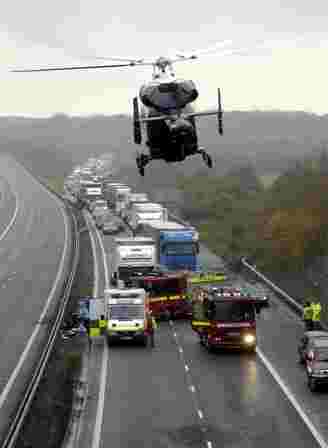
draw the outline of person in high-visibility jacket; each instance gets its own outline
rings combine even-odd
[[[317,300],[312,306],[313,313],[312,317],[313,327],[314,330],[321,330],[321,314],[322,308],[319,300]]]
[[[306,301],[303,308],[303,318],[305,326],[305,330],[307,331],[311,331],[313,327],[313,323],[312,319],[313,315],[313,309],[309,301]]]
[[[155,334],[154,336],[155,331],[157,328],[157,324],[155,319],[153,316],[151,311],[149,311],[146,316],[146,324],[147,332],[150,338],[151,346],[153,349],[155,346]]]
[[[107,322],[104,315],[101,315],[100,320],[99,318],[99,323],[100,333],[103,334],[104,334],[107,324]]]

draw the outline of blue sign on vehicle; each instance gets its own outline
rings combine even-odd
[[[90,316],[89,309],[89,305],[90,301],[89,298],[84,298],[79,300],[79,317],[82,319],[89,319],[89,314]]]
[[[96,307],[97,301],[95,300],[90,300],[89,303],[89,318],[92,322],[92,320],[96,320],[98,319],[97,306]]]

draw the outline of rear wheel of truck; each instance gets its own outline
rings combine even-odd
[[[107,346],[109,347],[113,345],[113,338],[109,336],[107,336]]]

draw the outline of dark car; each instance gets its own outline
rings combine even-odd
[[[305,355],[306,361],[306,368],[308,380],[308,386],[313,393],[319,385],[328,385],[328,338],[322,337],[324,338],[318,337],[320,338],[315,338],[308,344],[308,348]]]
[[[306,332],[305,332],[300,341],[298,347],[299,361],[301,364],[305,364],[306,358],[306,353],[308,349],[309,345],[314,339],[319,338],[327,338],[328,340],[328,332],[326,331],[308,331]]]

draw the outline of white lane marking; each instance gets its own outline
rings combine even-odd
[[[213,446],[211,441],[207,441],[206,444],[207,442],[207,448],[212,448]]]
[[[180,353],[183,353],[183,351],[182,347],[179,347],[178,349]]]
[[[185,371],[188,372],[189,372],[189,367],[186,363],[185,365]]]
[[[177,337],[177,333],[175,331],[173,334],[175,338]]]
[[[199,409],[198,408],[197,412],[200,419],[204,419],[202,418],[204,417],[202,411]]]
[[[96,235],[102,252],[104,266],[105,282],[105,287],[108,288],[110,287],[109,274],[108,269],[106,252],[104,246],[102,239],[98,230],[95,228]]]
[[[11,190],[15,197],[15,204],[16,202],[14,213],[10,221],[0,236],[0,241],[5,238],[5,237],[16,220],[17,216],[20,206],[19,197],[18,199],[18,194],[14,192]]]
[[[190,391],[193,393],[195,393],[195,389],[194,385],[191,385],[190,387]]]
[[[98,397],[97,409],[96,420],[93,435],[92,448],[99,448],[100,444],[101,430],[103,421],[103,417],[105,398],[108,370],[109,351],[106,342],[104,346],[102,358],[101,371],[100,383]],[[96,235],[102,252],[103,258],[104,269],[105,277],[105,287],[108,288],[109,286],[109,275],[107,261],[106,253],[104,247],[103,242],[97,229],[95,228]]]
[[[274,379],[278,384],[292,405],[296,410],[301,418],[312,434],[318,444],[322,448],[328,448],[328,446],[326,442],[320,433],[302,408],[300,404],[297,400],[293,394],[283,381],[279,374],[273,366],[260,349],[261,348],[257,347],[256,351],[261,360]]]
[[[92,228],[89,222],[89,218],[87,213],[84,210],[83,213],[89,232],[89,233],[92,249],[94,264],[94,277],[93,296],[94,298],[98,297],[99,279],[99,270],[98,259],[96,249],[96,245],[93,234],[92,233]]]
[[[104,344],[103,356],[102,358],[101,373],[100,384],[98,398],[98,402],[96,419],[93,436],[92,448],[99,448],[100,444],[101,429],[103,421],[103,416],[105,397],[107,378],[108,354],[108,349],[106,344]]]
[[[28,174],[31,179],[38,187],[42,189],[57,203],[58,207],[62,214],[64,219],[65,235],[63,251],[56,277],[42,312],[39,318],[39,322],[44,321],[50,305],[54,298],[56,292],[57,286],[61,279],[63,274],[65,261],[67,256],[68,246],[68,238],[69,230],[68,217],[65,212],[63,205],[57,197],[51,193],[41,184],[36,180],[33,177],[29,172],[22,167],[24,171]],[[42,324],[36,324],[32,333],[18,362],[9,379],[0,396],[0,409],[6,400],[24,362],[32,346]]]

